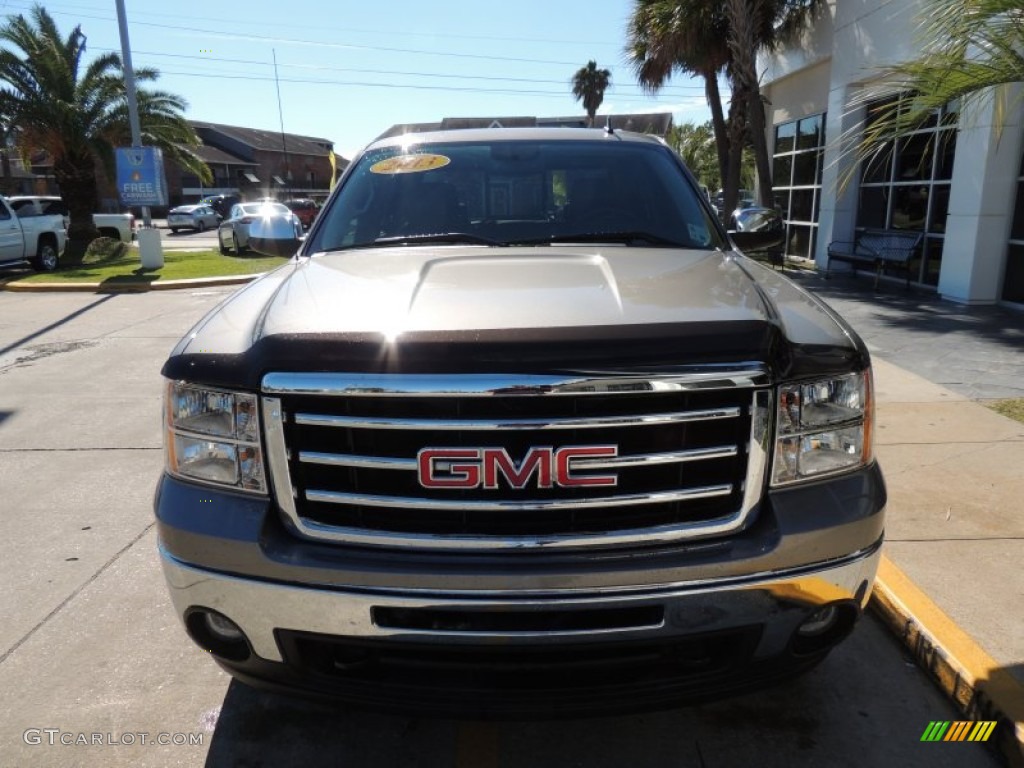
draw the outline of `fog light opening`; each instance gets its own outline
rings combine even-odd
[[[843,601],[818,607],[809,614],[794,631],[791,643],[792,652],[796,655],[811,655],[824,652],[843,640],[852,630],[860,613],[859,606],[853,601]]]
[[[197,607],[189,610],[185,618],[186,628],[190,637],[201,647],[215,656],[232,661],[245,661],[251,654],[250,645],[243,631],[234,621],[219,613],[206,608]]]
[[[823,634],[836,624],[839,618],[839,612],[835,605],[829,605],[815,612],[797,628],[797,635],[804,637],[812,637]]]

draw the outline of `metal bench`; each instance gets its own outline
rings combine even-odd
[[[832,260],[850,262],[855,274],[858,265],[872,265],[875,269],[875,279],[874,286],[877,290],[882,270],[887,266],[896,266],[902,268],[906,274],[907,288],[911,280],[909,262],[919,251],[923,238],[923,233],[909,230],[864,229],[856,233],[854,241],[834,241],[828,245],[828,263],[826,269],[826,278],[829,277]]]

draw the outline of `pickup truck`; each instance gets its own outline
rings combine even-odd
[[[540,717],[672,706],[763,686],[808,671],[852,631],[870,596],[882,545],[886,488],[872,449],[874,395],[868,350],[847,323],[819,299],[741,251],[767,245],[764,231],[726,233],[683,161],[660,139],[610,129],[473,129],[406,135],[373,143],[350,165],[304,239],[285,220],[255,219],[250,247],[289,261],[226,299],[190,330],[165,361],[165,466],[155,496],[159,549],[174,608],[188,635],[233,676],[253,686],[418,713]]]
[[[52,271],[57,267],[60,255],[63,251],[66,243],[66,232],[62,217],[58,215],[48,215],[22,219],[15,213],[7,198],[0,198],[0,265],[4,265],[27,261],[38,271]]]
[[[57,214],[62,216],[65,230],[69,226],[70,220],[68,209],[62,198],[55,196],[15,196],[8,199],[20,218]],[[102,236],[113,238],[129,243],[133,241],[135,234],[135,216],[130,213],[107,214],[93,213],[94,225]]]

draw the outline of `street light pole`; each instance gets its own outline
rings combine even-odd
[[[132,143],[133,148],[142,148],[141,129],[135,84],[135,77],[132,63],[124,0],[115,0],[117,12],[127,99]],[[148,229],[152,227],[151,215],[149,206],[142,206],[144,227]]]

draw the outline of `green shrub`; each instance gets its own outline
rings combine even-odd
[[[127,244],[118,239],[107,237],[98,237],[89,243],[82,260],[82,264],[101,264],[111,262],[126,257],[128,250]]]

